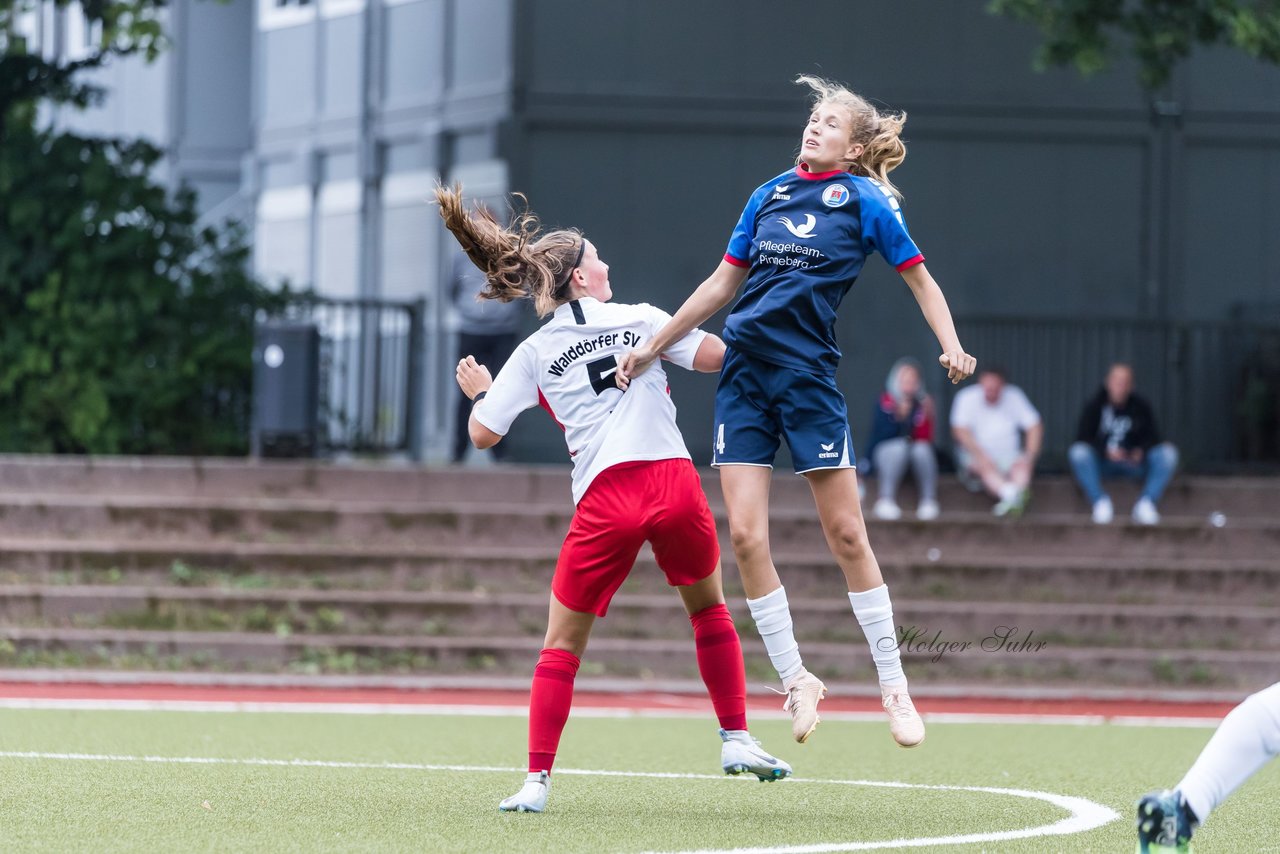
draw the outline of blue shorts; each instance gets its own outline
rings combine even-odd
[[[794,470],[800,474],[821,469],[854,468],[855,456],[850,442],[846,403],[832,376],[821,375],[781,366],[745,355],[731,348],[727,349],[716,394],[712,465],[740,464],[772,467],[781,439],[785,438],[793,459]]]

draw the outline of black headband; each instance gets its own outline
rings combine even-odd
[[[573,264],[569,266],[564,281],[558,285],[558,289],[564,287],[569,283],[573,270],[578,268],[582,260],[585,249],[585,237],[581,241],[576,255]]]

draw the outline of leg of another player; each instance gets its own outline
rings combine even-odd
[[[1191,839],[1198,826],[1244,782],[1280,753],[1280,682],[1250,696],[1228,714],[1176,789],[1151,792],[1141,798],[1137,804],[1138,853],[1143,854],[1178,854],[1189,851]]]
[[[857,476],[853,468],[812,471],[805,475],[809,482],[828,544],[846,578],[850,603],[867,640],[878,674],[884,706],[890,718],[891,733],[900,746],[911,747],[923,741],[925,734],[923,723],[916,712],[909,696],[897,641],[889,592],[869,543],[865,524],[857,498]]]
[[[802,744],[818,724],[817,703],[825,693],[825,686],[804,668],[794,635],[792,619],[786,594],[771,557],[768,535],[768,506],[772,469],[760,466],[738,465],[721,465],[719,471],[729,522],[732,544],[750,611],[771,660],[782,681],[787,697],[784,707],[793,715],[793,736]]]
[[[764,751],[759,742],[749,735],[746,714],[746,688],[743,658],[739,637],[723,595],[721,568],[718,564],[712,574],[698,582],[677,588],[693,626],[698,667],[709,694],[720,725],[722,769],[728,774],[755,773],[763,782],[781,779],[792,774],[789,765]]]
[[[1200,824],[1245,781],[1280,753],[1280,682],[1250,696],[1229,713],[1177,788],[1181,792]]]
[[[550,782],[549,778],[561,735],[568,718],[572,702],[574,680],[595,619],[595,614],[573,611],[562,604],[552,595],[546,636],[533,677],[530,696],[528,742],[529,772],[523,787],[515,794],[500,803],[500,811],[542,812],[545,808]]]

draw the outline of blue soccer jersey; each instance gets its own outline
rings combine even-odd
[[[838,307],[872,251],[879,252],[898,272],[925,260],[908,233],[896,198],[881,182],[841,171],[813,174],[798,166],[761,186],[751,195],[731,238],[724,260],[749,270],[745,288],[726,321],[723,338],[728,345],[749,355],[786,367],[823,374],[835,373],[841,354],[835,338],[834,324]]]

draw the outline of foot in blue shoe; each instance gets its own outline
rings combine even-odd
[[[545,810],[549,789],[549,772],[545,771],[529,772],[522,788],[515,794],[501,801],[499,807],[500,811],[541,813]]]
[[[765,752],[757,739],[752,738],[746,730],[727,731],[720,728],[719,733],[722,740],[722,768],[726,774],[735,775],[746,773],[753,773],[763,782],[770,782],[785,778],[792,774],[792,770],[788,763]]]
[[[1191,839],[1198,822],[1178,790],[1164,790],[1149,793],[1140,798],[1137,804],[1137,819],[1136,824],[1138,837],[1137,854],[1191,854]]]

